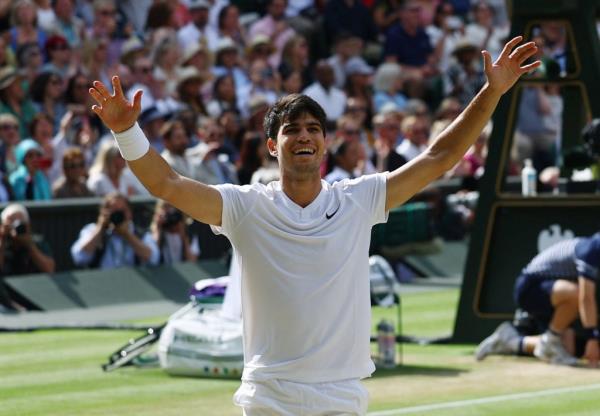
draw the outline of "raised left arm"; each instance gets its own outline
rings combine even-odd
[[[524,66],[523,63],[535,54],[537,50],[535,43],[531,42],[515,47],[523,40],[520,35],[507,43],[497,60],[492,64],[490,52],[483,51],[484,69],[487,79],[486,84],[464,110],[433,142],[423,153],[408,163],[388,174],[386,194],[386,210],[389,210],[405,202],[431,182],[453,167],[462,157],[479,136],[483,128],[493,114],[501,96],[513,86],[520,76],[540,66],[540,60]]]

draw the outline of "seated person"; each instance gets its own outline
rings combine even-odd
[[[86,184],[86,169],[84,155],[80,148],[75,147],[71,147],[64,152],[62,162],[63,174],[53,185],[53,198],[66,198],[89,197],[95,196],[88,188]]]
[[[573,333],[567,330],[579,315],[585,340],[583,356],[592,368],[597,366],[600,354],[599,349],[598,312],[596,298],[596,283],[600,261],[600,231],[589,237],[577,237],[561,241],[550,246],[535,256],[523,270],[516,282],[514,292],[516,304],[546,329],[541,336],[523,336],[513,326],[506,322],[500,325],[497,330],[480,344],[476,352],[476,357],[479,361],[491,354],[516,354],[533,355],[543,360],[559,365],[577,365],[578,361],[574,355],[575,349]]]
[[[79,266],[105,269],[125,266],[144,265],[158,265],[160,258],[159,249],[149,232],[141,233],[136,230],[132,220],[132,212],[128,200],[124,195],[117,193],[110,193],[103,199],[97,221],[86,225],[80,232],[79,237],[71,247],[71,253],[74,263]]]
[[[30,219],[27,209],[23,205],[14,203],[6,206],[0,215],[0,276],[6,276],[36,273],[53,273],[55,269],[55,262],[51,253],[50,248],[41,235],[32,234]],[[17,299],[13,299],[0,280],[0,304],[10,309],[21,310],[25,309]]]
[[[160,264],[169,264],[184,261],[195,261],[199,253],[198,240],[190,238],[187,217],[180,211],[171,205],[162,200],[158,200],[156,206],[154,215],[151,226],[152,236],[160,251]]]

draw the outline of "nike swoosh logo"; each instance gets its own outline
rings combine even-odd
[[[329,214],[326,213],[325,215],[327,220],[331,219],[338,211],[341,205],[341,201],[340,203],[336,209],[333,213]]]

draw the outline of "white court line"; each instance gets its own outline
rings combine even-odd
[[[492,403],[511,400],[516,400],[553,395],[557,394],[578,392],[591,390],[600,389],[600,383],[595,384],[571,387],[557,388],[545,390],[511,394],[486,397],[475,399],[439,403],[416,406],[368,413],[368,416],[391,416],[409,414],[413,413],[444,409],[464,407],[474,405]]]

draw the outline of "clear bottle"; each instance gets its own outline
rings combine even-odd
[[[392,323],[384,319],[382,319],[377,326],[378,356],[378,363],[381,368],[394,368],[396,365],[396,341],[394,327]]]
[[[522,196],[533,196],[537,195],[537,172],[532,163],[532,159],[525,159],[523,168],[521,172]]]

